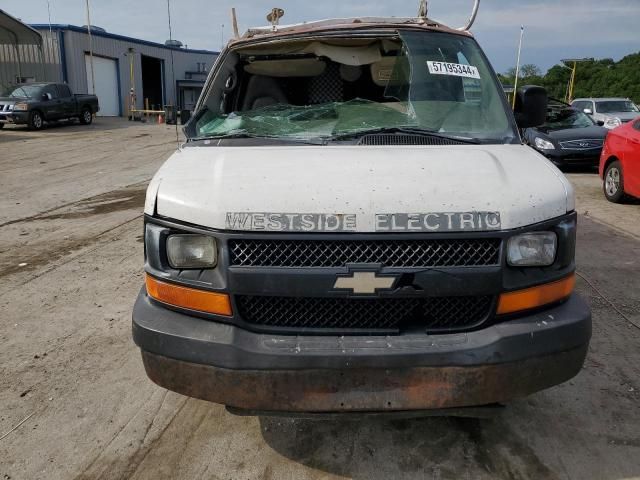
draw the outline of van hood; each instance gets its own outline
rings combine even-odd
[[[251,223],[229,224],[230,217],[241,213],[308,215],[310,220],[325,216],[348,217],[351,232],[380,232],[379,215],[402,215],[406,226],[406,215],[420,215],[419,220],[435,221],[438,215],[463,214],[498,213],[501,229],[512,229],[537,223],[566,214],[575,209],[573,189],[564,176],[551,163],[528,146],[520,145],[404,146],[374,147],[352,146],[222,147],[189,146],[173,154],[155,175],[148,188],[145,213],[214,229],[264,231],[264,218],[253,227]],[[491,230],[496,228],[495,218],[486,220],[473,223],[473,230]]]

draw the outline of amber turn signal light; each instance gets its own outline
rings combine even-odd
[[[232,312],[230,299],[227,294],[212,292],[181,286],[160,281],[146,274],[145,278],[146,288],[148,295],[157,301],[182,308],[220,315],[231,316]]]
[[[497,312],[498,315],[508,314],[520,311],[528,310],[536,308],[565,299],[572,293],[575,285],[575,273],[563,279],[550,283],[526,289],[501,294],[499,301]]]

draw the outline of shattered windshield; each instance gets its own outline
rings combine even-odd
[[[230,78],[224,87],[235,86],[221,96],[221,105],[205,100],[203,109],[195,115],[195,122],[188,134],[193,139],[239,136],[308,140],[317,139],[331,140],[346,135],[364,133],[375,130],[409,127],[413,129],[451,137],[493,143],[508,143],[517,138],[517,133],[507,113],[505,99],[485,58],[475,41],[467,36],[421,31],[400,32],[396,43],[372,39],[370,44],[351,47],[346,44],[314,44],[292,47],[289,53],[281,46],[278,54],[260,55],[255,51],[240,60],[239,78]]]
[[[243,134],[266,137],[288,137],[301,139],[324,138],[349,134],[386,127],[415,127],[420,125],[412,115],[403,106],[393,103],[380,103],[358,98],[344,102],[335,102],[306,106],[280,105],[268,106],[243,112],[234,112],[228,115],[220,116],[208,111],[198,123],[198,134],[205,137]]]

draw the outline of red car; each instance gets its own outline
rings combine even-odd
[[[601,155],[599,167],[599,174],[603,181],[604,194],[609,201],[616,203],[621,202],[627,195],[640,198],[640,117],[609,132]]]

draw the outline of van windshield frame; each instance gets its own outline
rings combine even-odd
[[[214,138],[261,137],[274,139],[309,141],[330,141],[346,135],[356,135],[386,128],[410,128],[488,144],[520,143],[519,133],[502,87],[486,56],[475,40],[471,36],[412,29],[396,30],[396,39],[403,45],[394,55],[392,68],[384,72],[385,83],[383,97],[376,99],[356,97],[339,101],[309,104],[286,104],[280,102],[246,110],[236,108],[222,114],[223,106],[216,108],[208,104],[213,89],[204,89],[206,97],[199,102],[200,107],[185,130],[189,141]],[[215,84],[215,76],[225,70],[219,67],[225,60],[221,59],[211,81]],[[371,34],[371,40],[380,40],[388,36]],[[362,65],[366,72],[371,65]],[[440,68],[445,71],[433,71]]]

